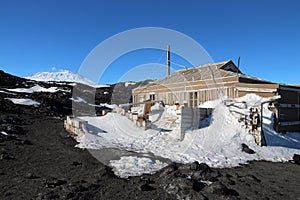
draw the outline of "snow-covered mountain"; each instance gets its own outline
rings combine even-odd
[[[92,81],[78,74],[76,74],[67,70],[63,70],[65,71],[57,72],[41,72],[34,74],[30,76],[24,77],[24,78],[32,80],[41,81],[48,81],[63,82],[82,83],[90,86],[97,87],[110,87],[106,85],[98,85],[96,84]]]

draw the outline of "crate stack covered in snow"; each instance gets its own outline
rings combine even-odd
[[[131,108],[131,112],[126,112],[126,110],[121,107],[115,107],[113,111],[123,116],[125,116],[136,124],[136,126],[145,130],[151,128],[151,122],[149,119],[149,114],[151,106],[151,105],[150,101],[149,103],[143,103],[138,107],[133,107]]]
[[[261,109],[260,104],[250,105],[248,105],[246,101],[240,101],[232,99],[233,100],[228,100],[223,102],[229,109],[229,110],[233,116],[237,118],[238,122],[242,123],[242,126],[246,129],[247,129],[250,134],[254,136],[255,142],[259,145],[261,145],[261,138],[262,140],[261,131],[261,122],[260,124],[261,112],[260,114]]]
[[[85,132],[88,122],[84,120],[78,118],[67,116],[67,118],[64,122],[64,126],[66,130],[72,134],[80,136],[85,134]]]

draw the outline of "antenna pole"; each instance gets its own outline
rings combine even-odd
[[[238,65],[237,76],[238,78],[238,74],[240,66],[240,55],[238,58]]]
[[[167,76],[170,76],[170,45],[168,45],[167,58]]]

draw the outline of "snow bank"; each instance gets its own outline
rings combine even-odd
[[[38,85],[37,85],[35,86],[34,86],[30,88],[20,88],[10,89],[6,89],[9,91],[23,93],[27,93],[42,92],[46,92],[53,93],[58,91],[57,87],[55,87],[45,88]]]
[[[10,100],[15,104],[24,105],[32,105],[37,106],[41,104],[37,102],[32,100],[33,99],[26,99],[10,98],[4,98]]]
[[[215,100],[211,101],[207,101],[203,103],[198,106],[200,108],[214,108],[221,103],[221,100]]]
[[[88,133],[77,139],[79,143],[77,146],[83,148],[118,148],[141,153],[152,153],[157,156],[164,157],[176,162],[187,163],[195,161],[207,163],[210,167],[234,167],[252,160],[266,160],[276,162],[287,161],[291,159],[294,153],[300,154],[300,133],[291,133],[284,135],[275,132],[272,128],[272,112],[267,109],[267,105],[263,110],[265,133],[268,146],[264,147],[257,146],[252,135],[243,127],[229,110],[230,109],[220,102],[214,106],[214,111],[210,120],[205,121],[209,124],[203,128],[196,130],[190,130],[186,132],[184,140],[179,142],[178,138],[179,128],[180,124],[175,121],[165,120],[171,116],[176,116],[176,106],[167,106],[163,108],[157,105],[153,109],[150,114],[150,119],[153,124],[151,129],[144,131],[136,127],[131,121],[124,117],[115,113],[110,113],[103,117],[81,117],[89,122]],[[138,175],[134,171],[142,172],[149,168],[155,170],[164,165],[137,157],[127,157],[117,161],[112,161],[111,164],[114,168],[115,173],[121,176]],[[248,95],[236,101],[247,101],[251,105],[255,105],[266,100],[256,95]],[[241,143],[246,144],[256,152],[255,154],[248,154],[242,151]]]
[[[250,105],[251,106],[260,106],[260,105],[262,102],[268,100],[266,99],[261,97],[255,94],[248,94],[244,96],[236,99],[238,101],[242,102],[246,102],[249,108]]]

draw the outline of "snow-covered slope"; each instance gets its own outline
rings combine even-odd
[[[95,87],[109,87],[106,85],[98,85],[96,84],[92,81],[78,74],[76,74],[67,70],[65,70],[61,72],[40,72],[24,78],[39,81],[46,81],[65,82],[70,82],[81,83]]]

